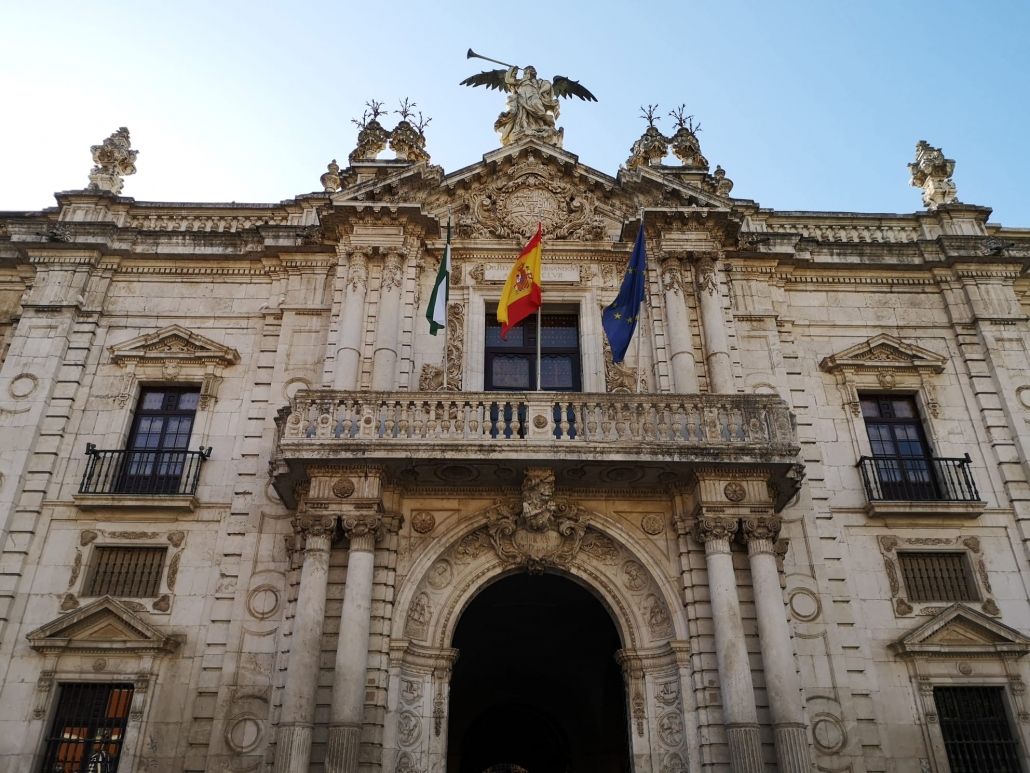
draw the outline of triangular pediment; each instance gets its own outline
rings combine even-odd
[[[1030,652],[1030,639],[1017,631],[963,604],[954,604],[937,615],[932,619],[890,645],[891,649],[899,655],[922,655],[939,657],[1001,654],[1020,655]]]
[[[68,650],[91,651],[102,650],[129,653],[154,653],[174,651],[181,643],[177,638],[163,634],[117,600],[108,595],[30,632],[27,637],[32,648],[42,652],[56,652]]]
[[[237,350],[227,347],[178,325],[171,325],[153,333],[140,336],[109,348],[112,360],[117,363],[177,360],[181,362],[210,363],[225,365],[231,365],[239,362],[240,356]]]
[[[854,370],[905,369],[929,370],[935,373],[943,372],[947,358],[913,344],[908,344],[893,336],[886,334],[881,334],[826,358],[821,363],[822,369],[831,372],[846,369]]]
[[[528,240],[542,221],[545,240],[598,242],[633,241],[640,208],[696,213],[714,210],[729,212],[734,201],[703,188],[708,176],[704,171],[673,167],[641,167],[631,170],[621,169],[616,178],[581,163],[576,155],[529,137],[516,143],[485,154],[480,162],[445,175],[440,167],[391,161],[359,162],[345,172],[343,188],[331,196],[333,208],[339,214],[356,209],[355,213],[345,217],[347,230],[357,234],[363,226],[380,229],[401,219],[418,221],[428,217],[440,229],[452,215],[454,240]],[[337,225],[330,212],[325,212],[322,224]]]

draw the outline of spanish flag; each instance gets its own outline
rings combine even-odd
[[[508,331],[513,327],[542,307],[541,268],[542,234],[539,223],[536,233],[519,255],[506,281],[497,309],[497,319],[502,325],[501,337],[505,339]]]

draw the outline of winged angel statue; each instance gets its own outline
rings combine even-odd
[[[507,69],[488,70],[465,79],[459,84],[472,87],[481,86],[508,92],[506,109],[498,118],[493,128],[501,134],[501,144],[506,146],[524,137],[535,137],[546,143],[562,147],[563,129],[556,129],[555,121],[560,115],[559,97],[577,97],[585,101],[597,101],[596,97],[579,83],[564,76],[557,75],[550,81],[538,77],[534,66],[521,67],[506,65]],[[467,58],[482,58],[488,61],[496,61],[476,54],[470,50]],[[517,77],[521,68],[522,77]]]

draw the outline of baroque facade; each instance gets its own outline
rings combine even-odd
[[[367,116],[347,168],[331,163],[319,191],[270,205],[143,202],[120,196],[123,176],[136,171],[127,129],[95,147],[90,188],[57,194],[56,208],[0,214],[0,770],[472,772],[925,771],[1025,769],[1030,749],[1030,590],[1030,474],[1029,231],[992,225],[988,208],[959,203],[944,154],[922,142],[910,170],[926,206],[914,214],[781,213],[733,196],[722,167],[711,172],[690,123],[669,139],[651,125],[615,178],[586,166],[556,143],[527,134],[452,174],[431,163],[422,130],[405,119],[391,132]],[[544,317],[502,342],[491,318],[510,264],[540,219],[544,238]],[[644,227],[650,266],[639,348],[613,365],[599,310],[615,298],[635,235]],[[452,216],[455,228],[447,336],[430,337],[424,312]],[[534,391],[539,343],[544,391]],[[995,755],[963,768],[969,753]]]

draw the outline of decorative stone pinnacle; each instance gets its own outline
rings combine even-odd
[[[341,178],[339,174],[340,168],[334,158],[327,167],[327,172],[321,175],[320,180],[325,192],[330,193],[340,190]]]
[[[124,182],[123,177],[136,173],[135,160],[139,151],[131,149],[129,130],[125,127],[121,127],[100,144],[90,147],[95,165],[89,175],[90,183],[88,190],[109,192],[116,195],[121,192]]]
[[[933,148],[924,139],[917,142],[915,162],[908,165],[911,175],[910,185],[922,188],[922,202],[929,210],[934,210],[943,205],[957,202],[957,187],[951,179],[956,161],[945,158],[941,148]]]

